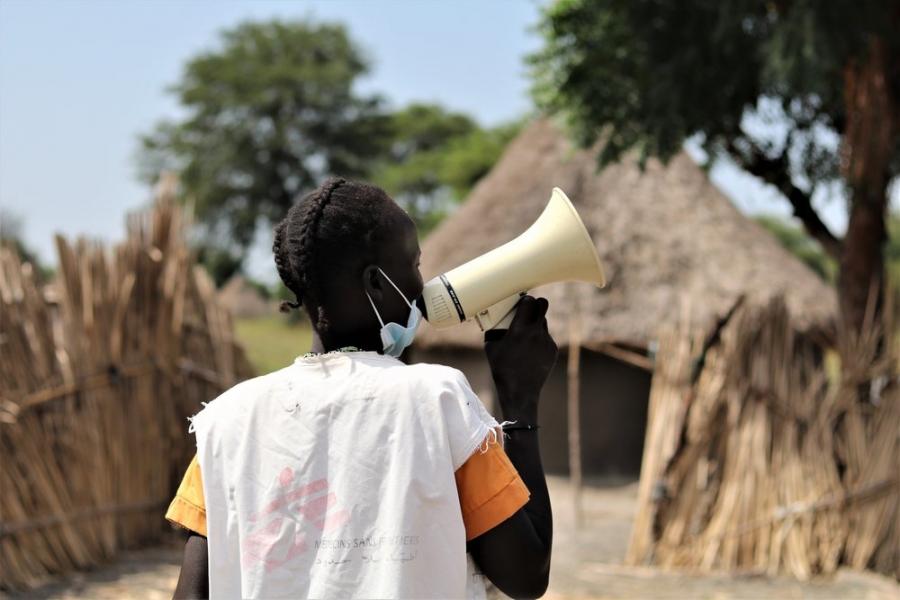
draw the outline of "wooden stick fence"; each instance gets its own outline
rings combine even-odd
[[[233,339],[230,315],[215,302],[214,286],[204,270],[194,266],[185,240],[182,213],[170,198],[160,198],[152,210],[129,219],[127,241],[110,249],[81,240],[73,244],[57,237],[59,264],[57,280],[49,289],[41,287],[30,265],[21,263],[14,253],[0,249],[0,589],[25,589],[36,586],[50,574],[86,568],[112,559],[120,549],[148,543],[168,528],[162,515],[194,450],[185,419],[226,388],[251,374],[249,364]]]
[[[718,343],[708,348],[702,363],[697,360],[701,340],[684,332],[662,335],[652,387],[636,520],[626,561],[631,565],[648,564],[702,571],[788,572],[799,578],[835,571],[839,565],[876,569],[900,578],[900,459],[900,394],[890,306],[885,311],[885,324],[871,322],[862,335],[838,334],[844,360],[840,384],[828,381],[821,347],[795,331],[783,302],[775,302],[764,308],[741,307],[723,327]],[[871,397],[860,400],[860,389],[871,389]]]

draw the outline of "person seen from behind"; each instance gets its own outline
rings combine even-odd
[[[380,187],[332,178],[293,205],[275,229],[274,256],[280,278],[297,299],[284,307],[306,309],[313,331],[312,351],[280,370],[237,384],[206,405],[190,422],[198,450],[165,517],[189,531],[175,598],[485,598],[485,578],[510,597],[533,598],[543,595],[548,585],[552,536],[552,515],[537,437],[538,397],[558,354],[547,328],[547,299],[523,296],[507,334],[489,336],[484,347],[507,431],[486,410],[460,370],[437,364],[404,364],[398,358],[413,339],[421,314],[415,300],[423,291],[417,230],[411,218]]]

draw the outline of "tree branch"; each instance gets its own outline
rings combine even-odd
[[[732,158],[745,170],[777,188],[788,200],[792,206],[794,215],[800,220],[806,230],[822,247],[827,254],[836,260],[840,260],[842,249],[842,240],[836,237],[821,219],[811,204],[811,195],[794,185],[790,178],[787,151],[781,152],[777,158],[770,158],[755,144],[748,142],[751,148],[749,152],[740,149],[733,141],[728,141],[727,149]]]

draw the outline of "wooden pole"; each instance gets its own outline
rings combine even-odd
[[[576,526],[580,526],[583,520],[582,499],[582,474],[580,428],[580,349],[581,345],[579,304],[576,300],[569,321],[569,348],[567,370],[568,452],[569,456],[570,478],[573,494],[573,507]]]

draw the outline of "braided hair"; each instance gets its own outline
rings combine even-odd
[[[285,312],[304,306],[313,326],[321,333],[329,330],[323,274],[349,269],[362,271],[363,265],[375,262],[378,227],[389,209],[396,206],[392,199],[381,189],[369,184],[348,181],[341,178],[331,178],[295,203],[282,221],[275,226],[273,247],[274,259],[280,277],[285,285],[295,296],[296,300],[282,302],[281,310]]]

